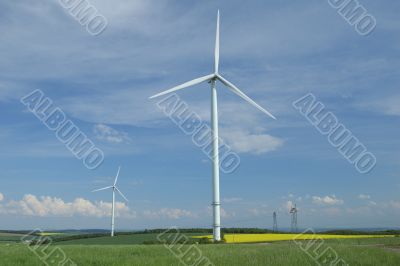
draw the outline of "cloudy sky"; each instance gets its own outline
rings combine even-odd
[[[289,208],[296,203],[299,210],[299,227],[397,227],[400,219],[400,143],[399,138],[400,106],[399,77],[400,67],[399,2],[394,0],[381,2],[368,0],[359,1],[377,21],[376,29],[366,36],[360,35],[326,0],[297,1],[264,0],[247,2],[232,0],[207,0],[194,2],[170,0],[89,0],[91,4],[108,20],[107,28],[99,35],[93,36],[57,1],[4,1],[0,2],[0,140],[1,148],[0,229],[41,228],[45,229],[80,228],[108,228],[111,192],[90,193],[94,189],[110,185],[120,164],[122,168],[118,185],[130,202],[117,198],[118,229],[131,229],[172,226],[211,227],[211,164],[206,154],[192,142],[192,136],[185,133],[157,107],[157,101],[147,99],[151,95],[213,71],[213,56],[217,10],[221,8],[221,73],[278,118],[275,122],[222,87],[219,87],[220,133],[222,138],[240,158],[240,166],[232,173],[221,175],[222,225],[272,227],[272,212],[277,210],[279,227],[288,227],[290,223]],[[376,167],[362,175],[291,103],[311,92],[377,159]],[[89,169],[19,100],[34,90],[41,90],[104,154],[104,162],[94,170]],[[182,101],[208,125],[210,115],[210,91],[207,83],[178,93]]]

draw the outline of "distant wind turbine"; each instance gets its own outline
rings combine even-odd
[[[272,114],[260,106],[230,82],[219,74],[220,41],[220,13],[218,9],[216,37],[215,52],[215,58],[214,73],[206,76],[195,79],[150,97],[152,99],[164,95],[199,84],[203,82],[209,82],[211,85],[211,118],[212,130],[213,152],[212,156],[213,162],[213,200],[212,204],[213,208],[213,237],[214,241],[221,241],[220,230],[221,227],[220,222],[220,204],[219,181],[219,153],[218,146],[219,148],[218,133],[218,121],[217,98],[216,81],[219,81],[234,93],[270,117],[276,119]]]
[[[124,200],[128,202],[128,200],[118,188],[116,185],[120,171],[120,167],[119,166],[117,174],[114,181],[113,185],[111,186],[106,187],[102,188],[92,191],[92,192],[96,192],[109,189],[112,189],[112,203],[111,228],[111,237],[115,236],[114,235],[114,230],[115,212],[115,191],[117,191],[124,199]]]

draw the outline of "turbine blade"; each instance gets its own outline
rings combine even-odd
[[[106,187],[94,190],[91,192],[96,192],[104,190],[105,190],[113,187],[111,186],[107,186],[109,187]]]
[[[255,107],[269,116],[275,120],[276,120],[275,116],[274,116],[269,112],[263,108],[255,102],[240,90],[234,85],[230,82],[221,76],[217,74],[217,78],[225,85],[230,89],[236,94],[243,99]]]
[[[119,193],[125,200],[125,201],[129,202],[129,201],[117,187],[115,187],[115,188]]]
[[[217,73],[219,72],[219,68],[220,50],[220,11],[218,10],[217,24],[216,35],[215,53],[215,73]]]
[[[189,87],[193,86],[198,84],[209,80],[215,77],[215,74],[211,74],[206,76],[198,78],[180,85],[173,88],[160,93],[150,97],[150,99],[152,99],[169,93],[183,89]]]
[[[114,187],[116,184],[119,176],[120,170],[121,167],[119,166],[116,177],[115,176]]]

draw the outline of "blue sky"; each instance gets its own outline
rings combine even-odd
[[[0,122],[1,166],[0,211],[0,229],[39,228],[108,228],[111,193],[106,192],[90,193],[93,189],[110,185],[118,167],[122,166],[119,187],[130,200],[127,204],[119,198],[117,228],[130,229],[173,226],[190,227],[194,226],[211,227],[211,163],[202,152],[148,97],[159,92],[212,71],[217,8],[221,10],[221,73],[279,119],[274,121],[223,88],[219,86],[220,130],[221,136],[241,158],[240,167],[232,174],[221,174],[222,226],[272,227],[272,211],[277,211],[279,227],[289,227],[290,221],[287,206],[297,202],[300,227],[397,227],[400,216],[399,118],[400,114],[399,72],[400,24],[397,18],[400,5],[397,1],[378,2],[365,0],[359,2],[377,19],[377,27],[369,36],[361,36],[325,1],[249,1],[200,1],[196,2],[157,0],[114,1],[98,0],[89,1],[108,19],[108,27],[100,36],[92,36],[56,1],[0,1]],[[361,174],[292,106],[292,102],[311,92],[378,158],[376,166],[369,174]],[[95,170],[89,170],[20,102],[21,98],[36,89],[42,90],[106,155],[103,164]],[[182,100],[208,124],[210,114],[210,90],[206,83],[178,93]]]

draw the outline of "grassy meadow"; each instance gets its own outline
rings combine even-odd
[[[147,242],[151,243],[157,241],[157,234],[150,233],[148,234],[121,235],[111,238],[109,235],[105,236],[93,238],[88,238],[76,239],[58,242],[55,244],[60,245],[134,245],[143,244]],[[193,234],[187,233],[186,236],[191,237],[195,237],[200,235],[198,234]],[[205,235],[200,237],[206,237]]]
[[[0,232],[0,244],[3,243],[12,243],[19,242],[20,240],[23,235],[22,234],[12,233]]]
[[[153,233],[142,234],[119,235],[113,238],[106,236],[68,240],[54,243],[48,248],[43,251],[48,254],[53,250],[60,248],[65,252],[66,256],[78,265],[106,266],[111,265],[119,266],[130,265],[183,265],[180,261],[168,248],[160,244],[142,244],[156,240],[157,234]],[[191,244],[182,249],[194,246],[201,250],[202,255],[206,257],[215,265],[283,265],[319,265],[293,241],[276,240],[284,235],[291,240],[294,235],[286,234],[263,234],[264,238],[268,236],[269,240],[263,239],[266,243],[240,244]],[[360,236],[349,236],[344,237],[332,235],[326,235],[321,251],[329,247],[335,250],[340,258],[350,265],[386,265],[391,266],[400,265],[400,237]],[[0,243],[0,265],[25,266],[46,265],[30,250],[28,245],[16,241]],[[262,234],[238,234],[234,236],[247,240],[251,237],[259,242]],[[207,234],[184,234],[194,240],[198,237],[207,237]],[[11,235],[8,237],[18,237],[18,235]],[[225,238],[230,237],[228,233]]]
[[[241,244],[197,245],[203,254],[215,265],[296,265],[318,265],[295,244],[291,242],[280,242],[271,244]],[[162,245],[63,245],[61,247],[69,258],[78,265],[93,265],[100,266],[113,265],[117,266],[132,265],[179,265],[179,259],[174,256],[169,250]],[[357,244],[354,239],[348,240],[341,240],[327,241],[325,245],[334,249],[342,259],[343,259],[350,265],[386,265],[391,266],[400,265],[400,252],[390,249],[394,247],[400,247],[400,241],[392,239],[387,242],[391,245],[385,247],[386,239],[374,238],[363,242],[364,238]],[[0,244],[0,251],[1,265],[13,265],[18,266],[33,265],[45,265],[30,251],[26,245],[20,244]],[[59,247],[56,245],[51,248]]]

